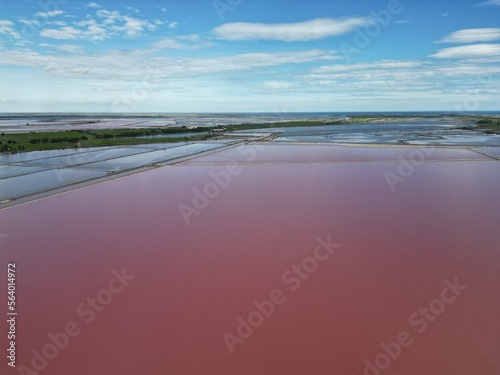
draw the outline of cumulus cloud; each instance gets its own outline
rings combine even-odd
[[[465,29],[456,31],[448,35],[438,42],[440,43],[464,43],[487,42],[491,41],[500,40],[500,28],[477,28],[475,29]]]
[[[430,56],[431,57],[442,59],[467,59],[488,57],[495,56],[500,56],[500,44],[475,44],[471,45],[468,45],[456,47],[445,48]]]
[[[40,24],[41,23],[37,20],[31,20],[23,19],[19,19],[19,22],[25,25],[32,26],[39,26]]]
[[[141,36],[147,31],[153,31],[165,22],[158,20],[145,20],[122,14],[118,11],[112,11],[100,9],[95,12],[95,17],[88,16],[85,20],[74,23],[74,26],[68,26],[57,29],[46,29],[41,31],[40,35],[48,38],[73,40],[76,39],[86,39],[94,41],[102,41],[117,36],[123,36],[129,38],[135,38]]]
[[[124,30],[125,36],[130,37],[136,37],[142,34],[146,29],[153,30],[157,27],[153,24],[147,21],[125,16],[123,18],[124,24],[121,28],[117,28],[120,30]]]
[[[297,41],[307,41],[323,39],[347,33],[358,27],[373,23],[373,18],[362,17],[331,19],[327,18],[311,20],[297,23],[268,24],[260,23],[248,23],[242,22],[232,23],[228,23],[215,28],[213,32],[218,38],[226,40],[273,40],[290,42]]]
[[[64,12],[60,10],[53,10],[55,11],[43,12],[39,12],[34,15],[36,16],[45,18],[49,18],[64,14]]]
[[[91,2],[86,5],[86,6],[90,8],[100,8],[102,7],[98,4],[94,2]]]
[[[41,30],[40,34],[41,36],[55,39],[70,40],[78,39],[79,38],[80,30],[78,30],[70,26],[69,26],[58,29],[47,29]]]
[[[108,24],[112,24],[120,20],[121,19],[121,15],[119,11],[112,11],[101,9],[103,10],[99,10],[96,12],[96,16],[102,19],[103,23]]]

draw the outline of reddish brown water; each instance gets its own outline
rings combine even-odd
[[[9,235],[0,242],[0,289],[6,291],[6,262],[17,261],[18,318],[17,363],[31,367],[32,349],[41,351],[50,341],[47,334],[61,332],[68,322],[74,321],[82,331],[38,373],[54,375],[222,374],[239,375],[363,374],[367,360],[373,362],[384,351],[379,344],[394,342],[402,332],[407,332],[412,342],[390,361],[383,374],[469,374],[494,375],[500,374],[500,250],[499,162],[424,162],[392,193],[383,174],[388,171],[397,173],[398,163],[315,164],[247,165],[186,225],[178,207],[182,203],[192,205],[194,187],[202,190],[212,179],[208,172],[220,172],[224,166],[198,166],[183,164],[137,175],[0,211],[1,232]],[[285,299],[250,337],[235,345],[232,355],[222,337],[226,331],[236,336],[239,316],[245,318],[256,309],[252,301],[269,299],[274,289],[280,289]],[[281,275],[314,253],[317,237],[328,238],[341,245],[293,292]],[[135,278],[88,324],[75,308],[107,287],[113,271],[124,269]],[[422,307],[428,307],[456,277],[466,288],[435,317],[421,334],[408,318]],[[5,353],[6,293],[2,293],[1,350]],[[1,374],[17,374],[2,356]],[[293,146],[298,155],[302,146]]]

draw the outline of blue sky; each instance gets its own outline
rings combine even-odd
[[[500,110],[500,0],[329,0],[232,0],[136,1],[20,0],[1,2],[0,10],[0,112],[263,112],[324,111],[328,112],[371,111],[475,111]]]

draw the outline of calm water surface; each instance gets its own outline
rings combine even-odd
[[[238,175],[186,224],[179,210],[179,204],[193,205],[194,189],[202,190],[225,165],[182,165],[155,170],[0,211],[1,231],[9,235],[0,244],[0,267],[5,270],[7,261],[17,261],[20,318],[18,328],[18,364],[30,365],[33,349],[40,350],[49,342],[48,334],[62,331],[68,322],[75,322],[82,331],[48,365],[46,372],[52,375],[163,374],[318,374],[363,374],[365,359],[372,361],[382,352],[381,343],[391,343],[405,330],[413,341],[384,373],[412,375],[420,374],[493,375],[500,373],[500,326],[498,322],[500,278],[500,210],[497,202],[500,181],[499,164],[494,161],[454,161],[422,164],[392,193],[383,174],[397,172],[397,162],[343,164],[291,163],[244,165]],[[278,288],[286,300],[230,353],[222,335],[226,332],[236,335],[239,317],[246,319],[255,309],[254,301],[265,301]],[[135,277],[87,324],[76,308],[108,287],[112,270],[123,270]],[[293,290],[282,275],[314,254],[318,236],[341,245]],[[420,333],[408,318],[440,297],[448,281],[455,281],[467,287]],[[0,278],[0,289],[6,290],[6,276]],[[10,375],[18,372],[4,366],[3,373]],[[6,332],[6,321],[1,319],[0,331]],[[281,151],[274,151],[273,156],[279,159]]]

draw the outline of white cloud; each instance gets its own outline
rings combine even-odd
[[[439,74],[448,77],[480,76],[483,77],[488,76],[492,76],[500,73],[500,66],[497,62],[493,64],[477,62],[468,62],[464,63],[444,66],[439,68]]]
[[[14,26],[13,22],[8,20],[0,20],[0,35],[7,35],[12,37],[16,39],[20,39],[21,35],[17,32],[15,31],[13,26]]]
[[[202,37],[198,34],[190,34],[186,35],[183,35],[176,37],[181,40],[190,41],[194,42],[195,41],[199,41],[201,38]]]
[[[363,70],[384,69],[392,70],[393,69],[404,69],[420,67],[423,63],[419,61],[405,60],[384,60],[371,63],[343,64],[324,66],[312,69],[312,72],[316,74],[325,74],[347,72]]]
[[[75,68],[80,71],[88,69],[88,76],[104,80],[119,79],[126,79],[142,81],[147,74],[152,75],[161,79],[176,79],[180,77],[191,77],[207,75],[211,76],[235,72],[243,72],[263,68],[323,61],[330,61],[336,58],[330,51],[320,50],[312,50],[293,52],[249,53],[220,57],[202,58],[158,57],[148,56],[147,60],[153,72],[149,74],[145,62],[147,52],[143,50],[132,51],[109,51],[103,54],[83,55],[76,59],[72,56],[62,55],[43,55],[35,52],[19,51],[0,51],[0,65],[12,65],[38,68],[60,77],[73,76]]]
[[[89,68],[76,68],[71,71],[71,72],[75,74],[87,74],[91,71],[90,70]]]
[[[175,38],[166,38],[154,43],[151,47],[156,50],[169,49],[187,49],[191,48],[190,46],[184,43],[182,43],[178,42]]]
[[[12,21],[8,20],[0,20],[0,26],[12,26],[14,25]]]
[[[140,36],[147,30],[153,31],[164,22],[158,20],[148,21],[121,15],[120,12],[116,11],[99,10],[96,15],[103,20],[103,24],[110,29],[110,31],[118,33],[124,33],[126,37],[130,37],[131,38]]]
[[[104,23],[107,24],[112,24],[121,19],[121,15],[119,11],[99,10],[95,14],[100,18],[102,18]]]
[[[169,28],[172,29],[176,28],[178,26],[178,22],[173,21],[175,22],[170,22],[168,25]]]
[[[61,55],[42,56],[35,54],[21,53],[14,57],[0,52],[0,65],[15,61],[23,61],[40,70],[47,66],[52,66],[44,75],[50,76],[50,82],[62,82],[76,89],[68,91],[53,89],[49,95],[43,96],[39,92],[47,92],[47,88],[34,92],[32,87],[21,95],[8,95],[7,90],[0,91],[0,96],[19,101],[19,109],[56,110],[62,106],[67,110],[78,111],[98,111],[106,112],[120,110],[116,105],[122,95],[144,87],[144,81],[151,83],[148,88],[148,100],[132,108],[136,112],[183,111],[228,111],[274,111],[287,109],[293,111],[347,111],[454,110],[454,104],[459,103],[471,95],[486,94],[485,99],[481,95],[481,109],[495,109],[500,98],[497,89],[500,77],[492,76],[483,80],[481,76],[500,71],[500,58],[479,59],[474,62],[454,61],[398,61],[407,68],[380,69],[380,66],[390,66],[389,62],[377,61],[363,67],[356,66],[353,70],[317,77],[307,77],[300,75],[300,64],[292,75],[275,67],[261,68],[262,61],[274,62],[284,57],[273,54],[261,56],[233,55],[222,59],[190,58],[174,58],[156,59],[142,51],[127,53],[123,51],[110,51],[106,54],[81,56]],[[255,81],[255,77],[266,73],[266,78],[259,86]],[[35,108],[30,100],[40,100],[40,96],[47,100]],[[297,57],[289,54],[288,61],[294,61]],[[304,51],[299,53],[300,60],[306,57]],[[92,103],[87,106],[76,104],[84,102]],[[307,57],[320,56],[308,52]],[[152,63],[151,68],[146,65],[145,60]],[[10,111],[15,106],[9,103]],[[397,61],[392,61],[393,66],[397,65]]]
[[[60,10],[53,10],[55,11],[43,12],[39,12],[34,15],[36,16],[45,18],[49,18],[64,14],[64,12]]]
[[[445,48],[430,56],[431,57],[442,59],[466,59],[487,57],[494,56],[500,56],[500,44],[475,44],[471,45],[461,46],[457,47]]]
[[[307,41],[323,39],[330,37],[347,33],[358,27],[369,24],[374,21],[370,18],[352,17],[350,18],[330,19],[326,18],[307,21],[297,23],[279,24],[247,23],[242,22],[232,23],[228,23],[215,28],[213,31],[218,38],[226,40],[275,40],[291,42],[294,41]]]
[[[442,13],[441,16],[444,17],[448,17],[449,15],[449,13]]]
[[[320,50],[307,50],[309,51],[287,52],[259,53],[248,53],[228,56],[207,58],[158,58],[154,61],[165,71],[167,76],[189,76],[219,74],[246,71],[254,69],[312,62],[321,61],[330,61],[339,57],[333,56],[330,51]]]
[[[47,29],[41,30],[40,34],[41,36],[56,39],[62,39],[71,40],[78,39],[81,33],[81,31],[74,28],[70,26],[67,26],[60,29]]]
[[[59,26],[65,26],[67,25],[66,22],[62,21],[54,21],[46,23],[49,24]]]
[[[77,23],[77,25],[81,27],[85,27],[87,29],[81,30],[81,34],[80,39],[89,39],[93,41],[100,41],[104,40],[108,37],[106,28],[102,25],[98,24],[96,20],[92,19],[88,19],[88,20]]]
[[[130,7],[126,7],[126,9],[132,11],[136,13],[140,13],[140,10],[129,6]]]
[[[40,26],[40,22],[36,20],[19,19],[19,22],[25,25],[32,26]]]
[[[475,6],[500,6],[500,0],[488,0],[488,1],[476,4]]]
[[[441,100],[455,93],[462,94],[482,88],[481,77],[491,77],[488,81],[488,87],[493,87],[499,83],[493,78],[500,73],[500,64],[493,58],[451,62],[407,60],[395,61],[377,61],[369,63],[349,64],[339,64],[311,69],[309,73],[295,79],[300,79],[300,85],[304,93],[315,93],[320,97],[334,93],[351,98],[356,97],[361,101],[360,97],[365,97],[369,102],[371,96],[378,98],[385,97],[398,101],[405,96],[415,100],[423,95],[428,97],[430,105],[435,101],[431,97]]]
[[[66,39],[70,40],[81,39],[89,39],[93,41],[101,41],[118,36],[123,36],[129,38],[135,38],[143,35],[147,31],[154,31],[159,26],[165,23],[159,20],[155,20],[149,21],[136,18],[127,15],[123,15],[118,11],[111,11],[103,9],[96,10],[96,19],[89,16],[84,20],[77,22],[73,22],[74,26],[69,26],[58,29],[50,29],[42,30],[41,35],[47,37],[58,39]]]
[[[491,41],[500,40],[500,28],[478,28],[476,29],[467,29],[459,30],[448,35],[438,42],[440,43],[465,43],[486,42]]]
[[[86,6],[90,8],[100,8],[102,7],[98,4],[94,2],[91,2],[86,5]]]
[[[377,81],[384,79],[391,78],[395,85],[400,84],[403,86],[404,81],[411,80],[415,82],[424,81],[430,78],[433,80],[446,76],[450,77],[469,76],[477,76],[500,73],[500,58],[484,58],[448,63],[439,63],[429,61],[409,60],[384,60],[367,63],[347,64],[339,64],[312,68],[308,77],[320,80],[355,80],[361,79],[371,81]]]
[[[84,51],[83,47],[75,45],[71,45],[63,44],[65,45],[61,45],[57,46],[57,49],[61,50],[60,51],[76,54],[84,53]]]
[[[128,37],[136,37],[142,34],[144,30],[149,26],[148,22],[130,17],[126,16],[122,18],[125,22],[125,26],[124,24],[123,29],[125,31],[125,35]]]
[[[284,52],[279,47],[268,53],[259,52],[230,55],[226,49],[215,51],[211,58],[203,54],[170,52],[169,50],[189,50],[206,46],[215,39],[202,34],[176,36],[168,29],[178,25],[171,17],[164,16],[162,20],[152,20],[125,10],[120,11],[84,8],[83,18],[36,18],[45,28],[39,27],[41,36],[64,41],[41,40],[55,45],[36,44],[41,47],[48,47],[45,53],[31,52],[26,48],[0,50],[0,66],[5,65],[32,68],[22,70],[25,75],[41,82],[67,81],[79,88],[76,99],[96,99],[80,88],[96,84],[102,84],[103,99],[113,102],[123,87],[138,87],[145,79],[166,84],[158,85],[158,91],[166,95],[172,82],[190,82],[184,92],[201,93],[195,86],[201,82],[207,83],[204,98],[219,98],[222,92],[232,101],[247,104],[246,92],[251,93],[247,102],[253,101],[252,95],[272,95],[283,98],[297,96],[298,104],[304,95],[304,101],[334,103],[339,99],[341,103],[368,101],[373,103],[377,96],[394,98],[395,103],[400,103],[399,97],[424,101],[431,104],[444,92],[472,90],[481,76],[491,77],[497,88],[500,77],[500,41],[500,29],[484,28],[459,30],[444,37],[442,43],[489,43],[447,48],[454,45],[436,45],[433,57],[426,60],[383,60],[370,63],[342,64],[341,55],[325,49]],[[288,24],[229,23],[213,30],[216,36],[229,40],[272,40],[295,41],[317,40],[351,31],[364,24],[340,24],[350,19],[324,19]],[[135,43],[130,43],[121,51],[98,52],[104,45],[86,54],[79,40],[107,40],[111,38],[133,38],[147,34],[156,29],[164,31],[163,36],[141,40],[142,50],[133,50]],[[16,21],[0,20],[0,34],[16,32],[16,28],[33,21]],[[148,69],[150,63],[154,67],[152,75]],[[258,44],[248,50],[260,50]],[[151,99],[158,99],[155,93],[151,92]],[[367,24],[371,19],[358,18]],[[62,94],[54,94],[68,101]],[[154,8],[157,14],[162,14],[159,9]],[[0,39],[9,41],[3,34]],[[326,65],[312,69],[311,66]],[[242,30],[237,25],[246,25]],[[230,36],[231,27],[235,34]]]

